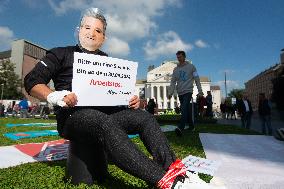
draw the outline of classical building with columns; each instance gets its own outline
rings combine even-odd
[[[164,61],[159,67],[150,69],[147,74],[147,80],[137,80],[136,85],[136,90],[138,95],[139,93],[140,98],[145,98],[148,102],[150,98],[154,98],[157,104],[159,109],[169,109],[167,108],[173,109],[180,104],[177,93],[175,92],[171,99],[168,98],[168,94],[171,78],[172,73],[174,68],[177,66],[178,62],[176,61]],[[210,86],[210,80],[206,77],[201,76],[200,79],[203,92],[206,97],[207,91],[211,91]],[[196,86],[194,83],[193,97],[193,101],[196,102],[196,98],[198,91]],[[216,97],[212,97],[217,101],[221,101],[221,96],[217,95]],[[213,88],[219,90],[220,92],[220,88]],[[212,93],[212,95],[214,94],[216,93]]]

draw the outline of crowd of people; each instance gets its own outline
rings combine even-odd
[[[244,92],[239,99],[238,97],[234,103],[232,103],[231,99],[226,100],[222,103],[220,105],[220,109],[222,114],[222,118],[227,119],[232,119],[236,120],[238,116],[239,117],[241,118],[241,123],[243,128],[250,129],[252,116],[254,112],[252,108],[250,100],[248,99],[248,95]],[[257,112],[260,119],[261,124],[261,128],[262,134],[271,135],[272,135],[271,120],[271,102],[266,98],[265,93],[261,93],[259,94]]]
[[[23,98],[23,99],[17,102],[15,101],[10,102],[5,106],[3,102],[1,103],[0,104],[0,117],[10,117],[29,118],[40,118],[47,119],[52,110],[48,105],[47,103],[42,104],[38,103],[31,103],[25,98]]]
[[[197,96],[196,104],[197,106],[197,115],[201,117],[202,118],[206,117],[211,118],[213,118],[213,101],[211,91],[207,91],[207,95],[206,97],[202,96]]]

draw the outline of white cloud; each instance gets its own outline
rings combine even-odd
[[[180,7],[181,5],[181,0],[142,0],[144,1],[138,0],[119,0],[121,1],[113,0],[64,0],[58,1],[52,0],[48,0],[48,2],[54,11],[58,14],[63,14],[69,11],[70,10],[81,10],[88,7],[97,7],[106,11],[107,12],[116,13],[120,15],[123,14],[131,12],[135,12],[138,14],[142,14],[148,16],[152,16],[161,14],[161,9],[162,11],[164,7],[168,5],[174,5]]]
[[[137,14],[133,12],[130,12],[125,15],[121,16],[117,14],[111,14],[107,15],[108,25],[107,31],[107,35],[116,36],[120,38],[124,39],[128,41],[139,38],[141,38],[145,37],[149,35],[151,30],[155,29],[157,27],[155,23],[154,22],[150,20],[150,18],[145,15],[141,14]]]
[[[8,50],[10,47],[14,37],[13,31],[9,29],[10,28],[4,26],[0,26],[0,50]]]
[[[88,1],[86,0],[65,0],[58,2],[59,1],[54,2],[54,0],[48,0],[48,2],[53,10],[54,10],[56,14],[61,15],[65,13],[69,10],[80,10],[86,8],[87,8]]]
[[[200,39],[199,39],[195,41],[195,45],[199,48],[206,48],[210,46],[207,44],[207,43]]]
[[[130,53],[130,49],[128,43],[124,41],[114,37],[112,38],[107,39],[105,44],[103,48],[104,49],[108,49],[107,52],[108,52],[110,56],[116,56],[121,57],[126,56]]]
[[[25,4],[25,6],[26,4],[29,8],[36,9],[46,6],[47,5],[42,2],[43,1],[34,0],[22,0]]]
[[[179,50],[189,51],[192,50],[193,46],[189,43],[184,43],[178,35],[178,34],[173,31],[169,31],[159,36],[156,42],[148,41],[144,47],[144,49],[146,56],[147,59],[154,59],[158,57],[159,56],[165,56],[169,54],[174,54]]]
[[[157,29],[157,25],[153,19],[156,16],[161,16],[163,12],[167,6],[177,6],[177,7],[181,5],[181,0],[140,0],[74,0],[64,0],[58,1],[52,0],[48,0],[49,4],[56,14],[61,15],[69,11],[74,10],[81,10],[90,7],[97,7],[101,9],[104,13],[108,23],[107,27],[107,31],[106,35],[112,37],[119,39],[126,42],[136,39],[144,38],[150,35],[151,31]]]

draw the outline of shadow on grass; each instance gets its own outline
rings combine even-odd
[[[108,169],[109,175],[107,176],[105,181],[103,182],[98,183],[96,180],[93,185],[89,186],[85,184],[74,185],[72,184],[71,183],[70,179],[66,178],[65,175],[66,174],[62,175],[61,184],[59,183],[61,186],[64,184],[66,189],[67,188],[73,188],[71,189],[82,188],[90,189],[97,188],[108,188],[123,189],[142,188],[140,189],[153,188],[145,183],[147,182],[142,181],[142,180],[130,175],[130,174],[124,172],[117,167],[111,162],[109,162]],[[60,168],[65,174],[66,164],[66,160],[59,160],[61,161],[41,162],[39,163],[43,164],[52,169],[56,169]]]

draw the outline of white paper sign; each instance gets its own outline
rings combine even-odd
[[[206,159],[204,158],[194,156],[190,155],[188,156],[182,160],[182,161],[187,169],[188,170],[200,173],[208,174],[212,176],[213,176],[215,171],[217,170],[220,165],[220,162],[215,161]]]
[[[138,63],[136,62],[103,56],[75,52],[74,55],[73,71],[72,90],[78,97],[78,101],[77,106],[109,106],[124,105],[128,105],[130,98],[134,96],[136,79]]]

